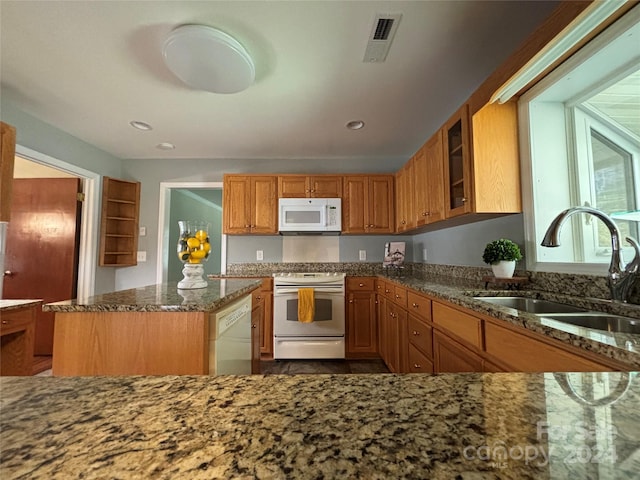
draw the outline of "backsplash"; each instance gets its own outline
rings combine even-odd
[[[274,273],[285,272],[344,272],[348,275],[355,276],[370,276],[384,274],[391,276],[413,276],[419,278],[433,276],[460,278],[473,282],[483,283],[483,276],[491,275],[490,267],[478,267],[415,263],[408,262],[400,269],[385,269],[380,262],[292,263],[233,263],[227,265],[227,276],[269,276]],[[610,299],[606,277],[600,276],[570,274],[551,272],[538,272],[516,271],[515,276],[529,276],[530,282],[524,289],[537,291],[559,293],[572,296],[602,299]],[[630,303],[638,305],[640,301],[640,282],[636,282],[631,293]]]

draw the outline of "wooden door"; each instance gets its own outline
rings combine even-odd
[[[456,342],[450,339],[446,335],[434,330],[433,335],[434,361],[435,369],[436,373],[483,372],[483,363],[482,358],[468,350]]]
[[[277,176],[251,176],[251,204],[252,212],[251,233],[258,234],[274,234],[278,232],[277,215]]]
[[[80,178],[35,178],[30,179],[14,179],[11,218],[8,228],[5,267],[11,274],[4,277],[3,297],[7,299],[41,299],[46,303],[76,298],[76,291],[81,204],[77,195],[81,190]],[[54,313],[39,310],[37,315],[34,354],[39,355],[52,355],[53,349]]]
[[[307,184],[307,177],[303,175],[284,175],[278,177],[278,198],[304,198],[309,196],[309,187]]]
[[[234,176],[230,175],[224,177],[223,192],[223,233],[228,234],[241,234],[250,232],[250,219],[251,211],[250,204],[251,200],[250,189],[250,176]]]
[[[443,220],[445,217],[444,179],[443,162],[444,155],[443,136],[443,131],[439,130],[424,146],[424,158],[426,165],[428,206],[427,224]]]
[[[430,196],[427,168],[427,164],[425,152],[426,145],[418,151],[411,160],[414,165],[414,173],[415,177],[414,182],[415,193],[414,200],[414,212],[415,223],[418,228],[428,223],[429,209],[429,194]]]
[[[447,122],[444,127],[445,156],[444,161],[445,189],[445,207],[446,217],[449,218],[472,211],[471,184],[471,161],[468,105],[464,104]]]
[[[377,345],[378,340],[377,335],[376,308],[374,292],[354,292],[348,294],[347,315],[347,354],[354,354],[354,356],[375,356],[378,350]]]
[[[384,176],[373,176],[369,178],[368,185],[368,219],[369,225],[368,233],[394,233],[394,201],[393,176]]]
[[[368,195],[367,187],[368,189],[367,177],[362,175],[350,175],[345,177],[344,182],[343,219],[342,217],[343,229],[343,233],[366,233],[366,218]]]
[[[343,184],[342,176],[324,175],[312,176],[308,178],[308,184],[310,191],[310,196],[318,198],[342,198]]]

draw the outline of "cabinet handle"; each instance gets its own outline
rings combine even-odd
[[[9,270],[5,270],[3,275],[6,276],[12,276],[13,274],[13,272]]]
[[[414,308],[418,308],[419,306],[418,304],[414,303],[412,303],[412,307]]]
[[[257,326],[256,324],[252,324],[252,328],[254,329],[258,327]]]
[[[8,325],[9,323],[9,321],[7,320],[2,320],[2,324],[4,325]]]
[[[416,363],[414,363],[414,368],[419,369],[421,369],[421,365]]]
[[[461,199],[462,203],[466,203],[467,202],[467,198],[464,197]]]
[[[404,221],[403,219],[401,222],[402,225],[405,225],[406,223],[405,219]]]
[[[349,300],[349,303],[353,303],[353,300]]]
[[[365,285],[363,283],[359,283],[359,287],[363,287]]]
[[[246,223],[245,228],[249,228],[252,226],[248,224],[247,225]]]
[[[419,336],[420,334],[420,332],[415,330],[413,330],[412,333],[414,336]]]
[[[395,297],[397,299],[401,298],[400,297],[400,296],[396,294]]]
[[[390,290],[386,289],[385,288],[385,293],[390,293]]]

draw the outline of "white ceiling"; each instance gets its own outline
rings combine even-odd
[[[546,18],[558,2],[534,1],[345,1],[16,1],[0,0],[1,85],[3,98],[27,113],[120,158],[325,159],[332,158],[407,159],[520,43]],[[256,83],[241,93],[223,95],[191,90],[169,73],[161,58],[161,45],[172,28],[189,23],[205,24],[221,29],[241,42],[256,62]],[[365,49],[376,13],[399,13],[403,15],[385,63],[363,63]],[[131,120],[145,121],[155,127],[149,133],[136,130],[128,125]],[[360,132],[345,129],[346,122],[359,118],[367,124]],[[177,149],[165,152],[154,147],[161,142],[175,143]]]

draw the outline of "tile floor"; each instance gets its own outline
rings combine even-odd
[[[390,373],[382,360],[269,360],[261,362],[261,373],[266,375],[275,374],[320,374],[324,373],[337,374],[360,373]],[[35,374],[38,376],[51,376],[51,370],[49,369]]]
[[[336,374],[359,373],[390,373],[382,360],[270,360],[261,362],[261,373],[266,375],[271,374],[314,374],[329,373]]]

